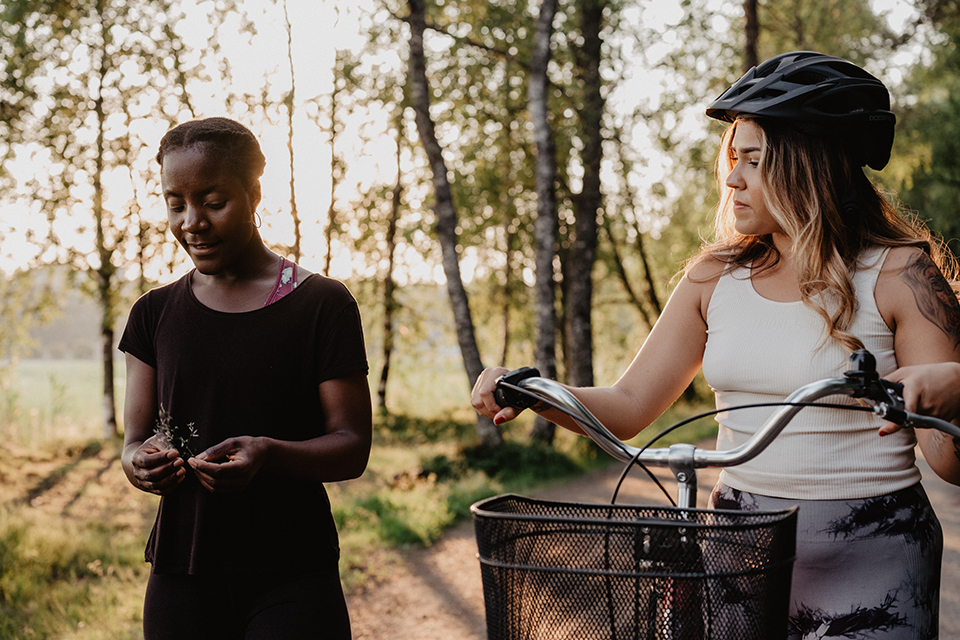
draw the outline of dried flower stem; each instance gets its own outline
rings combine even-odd
[[[189,423],[186,427],[187,432],[186,435],[182,435],[180,428],[173,424],[171,415],[161,405],[158,419],[154,429],[154,433],[165,438],[168,444],[178,450],[184,459],[189,459],[197,454],[190,448],[188,443],[192,439],[198,437],[198,433],[193,422]]]

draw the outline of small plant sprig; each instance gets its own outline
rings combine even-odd
[[[154,433],[164,438],[168,444],[177,449],[185,460],[196,455],[189,445],[189,441],[199,436],[198,432],[195,428],[195,423],[191,422],[186,427],[187,435],[181,434],[181,428],[173,424],[171,415],[161,406],[158,419],[154,429]]]

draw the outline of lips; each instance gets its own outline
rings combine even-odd
[[[188,242],[187,245],[191,254],[195,256],[204,256],[214,252],[220,243],[218,242]]]

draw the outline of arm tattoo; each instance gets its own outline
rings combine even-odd
[[[936,442],[936,446],[941,447],[947,447],[952,443],[954,456],[960,461],[960,438],[956,437],[952,437],[940,431],[934,431],[934,434]]]
[[[947,335],[953,342],[954,349],[960,344],[960,303],[944,276],[927,254],[922,253],[904,268],[904,278],[911,290],[921,314]]]

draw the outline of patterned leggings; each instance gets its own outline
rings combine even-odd
[[[777,510],[798,504],[797,560],[794,566],[790,615],[790,640],[814,640],[834,638],[849,640],[936,640],[938,634],[939,594],[943,540],[941,526],[920,484],[884,496],[853,500],[809,501],[774,498],[743,492],[719,483],[711,495],[710,508],[742,510]]]

